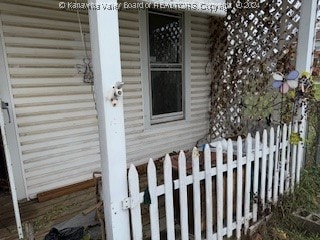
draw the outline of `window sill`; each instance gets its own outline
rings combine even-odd
[[[144,132],[148,132],[152,133],[152,132],[156,133],[168,131],[174,131],[179,128],[184,127],[190,124],[190,121],[186,119],[181,119],[183,120],[178,120],[169,122],[154,124],[150,125],[152,124],[145,125]]]

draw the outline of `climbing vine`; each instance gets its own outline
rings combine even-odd
[[[211,101],[210,138],[221,136],[226,137],[244,134],[264,128],[274,122],[287,121],[283,113],[291,112],[292,105],[285,102],[292,101],[290,93],[285,96],[272,88],[272,73],[277,72],[287,74],[294,69],[296,45],[301,2],[299,0],[273,1],[259,0],[259,8],[238,9],[232,0],[227,0],[232,7],[228,9],[226,19],[212,18],[211,23],[211,75],[212,79],[211,90]]]

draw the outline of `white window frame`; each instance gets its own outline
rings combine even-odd
[[[152,116],[151,107],[151,86],[150,75],[151,71],[149,57],[148,21],[148,15],[147,10],[139,10],[140,18],[140,37],[141,69],[141,76],[143,95],[144,122],[145,129],[154,128],[158,126],[170,125],[183,122],[188,122],[190,119],[190,65],[191,65],[190,61],[191,57],[190,50],[191,27],[190,12],[184,12],[182,17],[183,21],[183,30],[184,34],[183,39],[183,46],[184,48],[182,64],[182,99],[183,97],[182,107],[183,111],[171,113]]]

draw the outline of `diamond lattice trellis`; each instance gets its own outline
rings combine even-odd
[[[267,112],[264,107],[274,108],[272,102],[278,98],[276,91],[271,89],[270,74],[275,71],[285,72],[290,70],[294,64],[294,55],[297,37],[301,3],[301,0],[268,0],[234,1],[228,0],[229,7],[226,18],[221,19],[211,18],[211,73],[212,79],[211,94],[211,128],[210,137],[229,136],[244,134],[255,131],[265,126],[265,119]]]

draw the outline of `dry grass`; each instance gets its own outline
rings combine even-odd
[[[320,240],[320,235],[313,234],[305,231],[292,215],[292,213],[298,209],[305,209],[309,211],[320,211],[320,166],[310,166],[303,171],[300,184],[295,190],[294,194],[287,195],[280,201],[278,205],[274,207],[272,216],[268,223],[260,227],[259,232],[252,238],[255,240],[259,239],[268,240]]]

